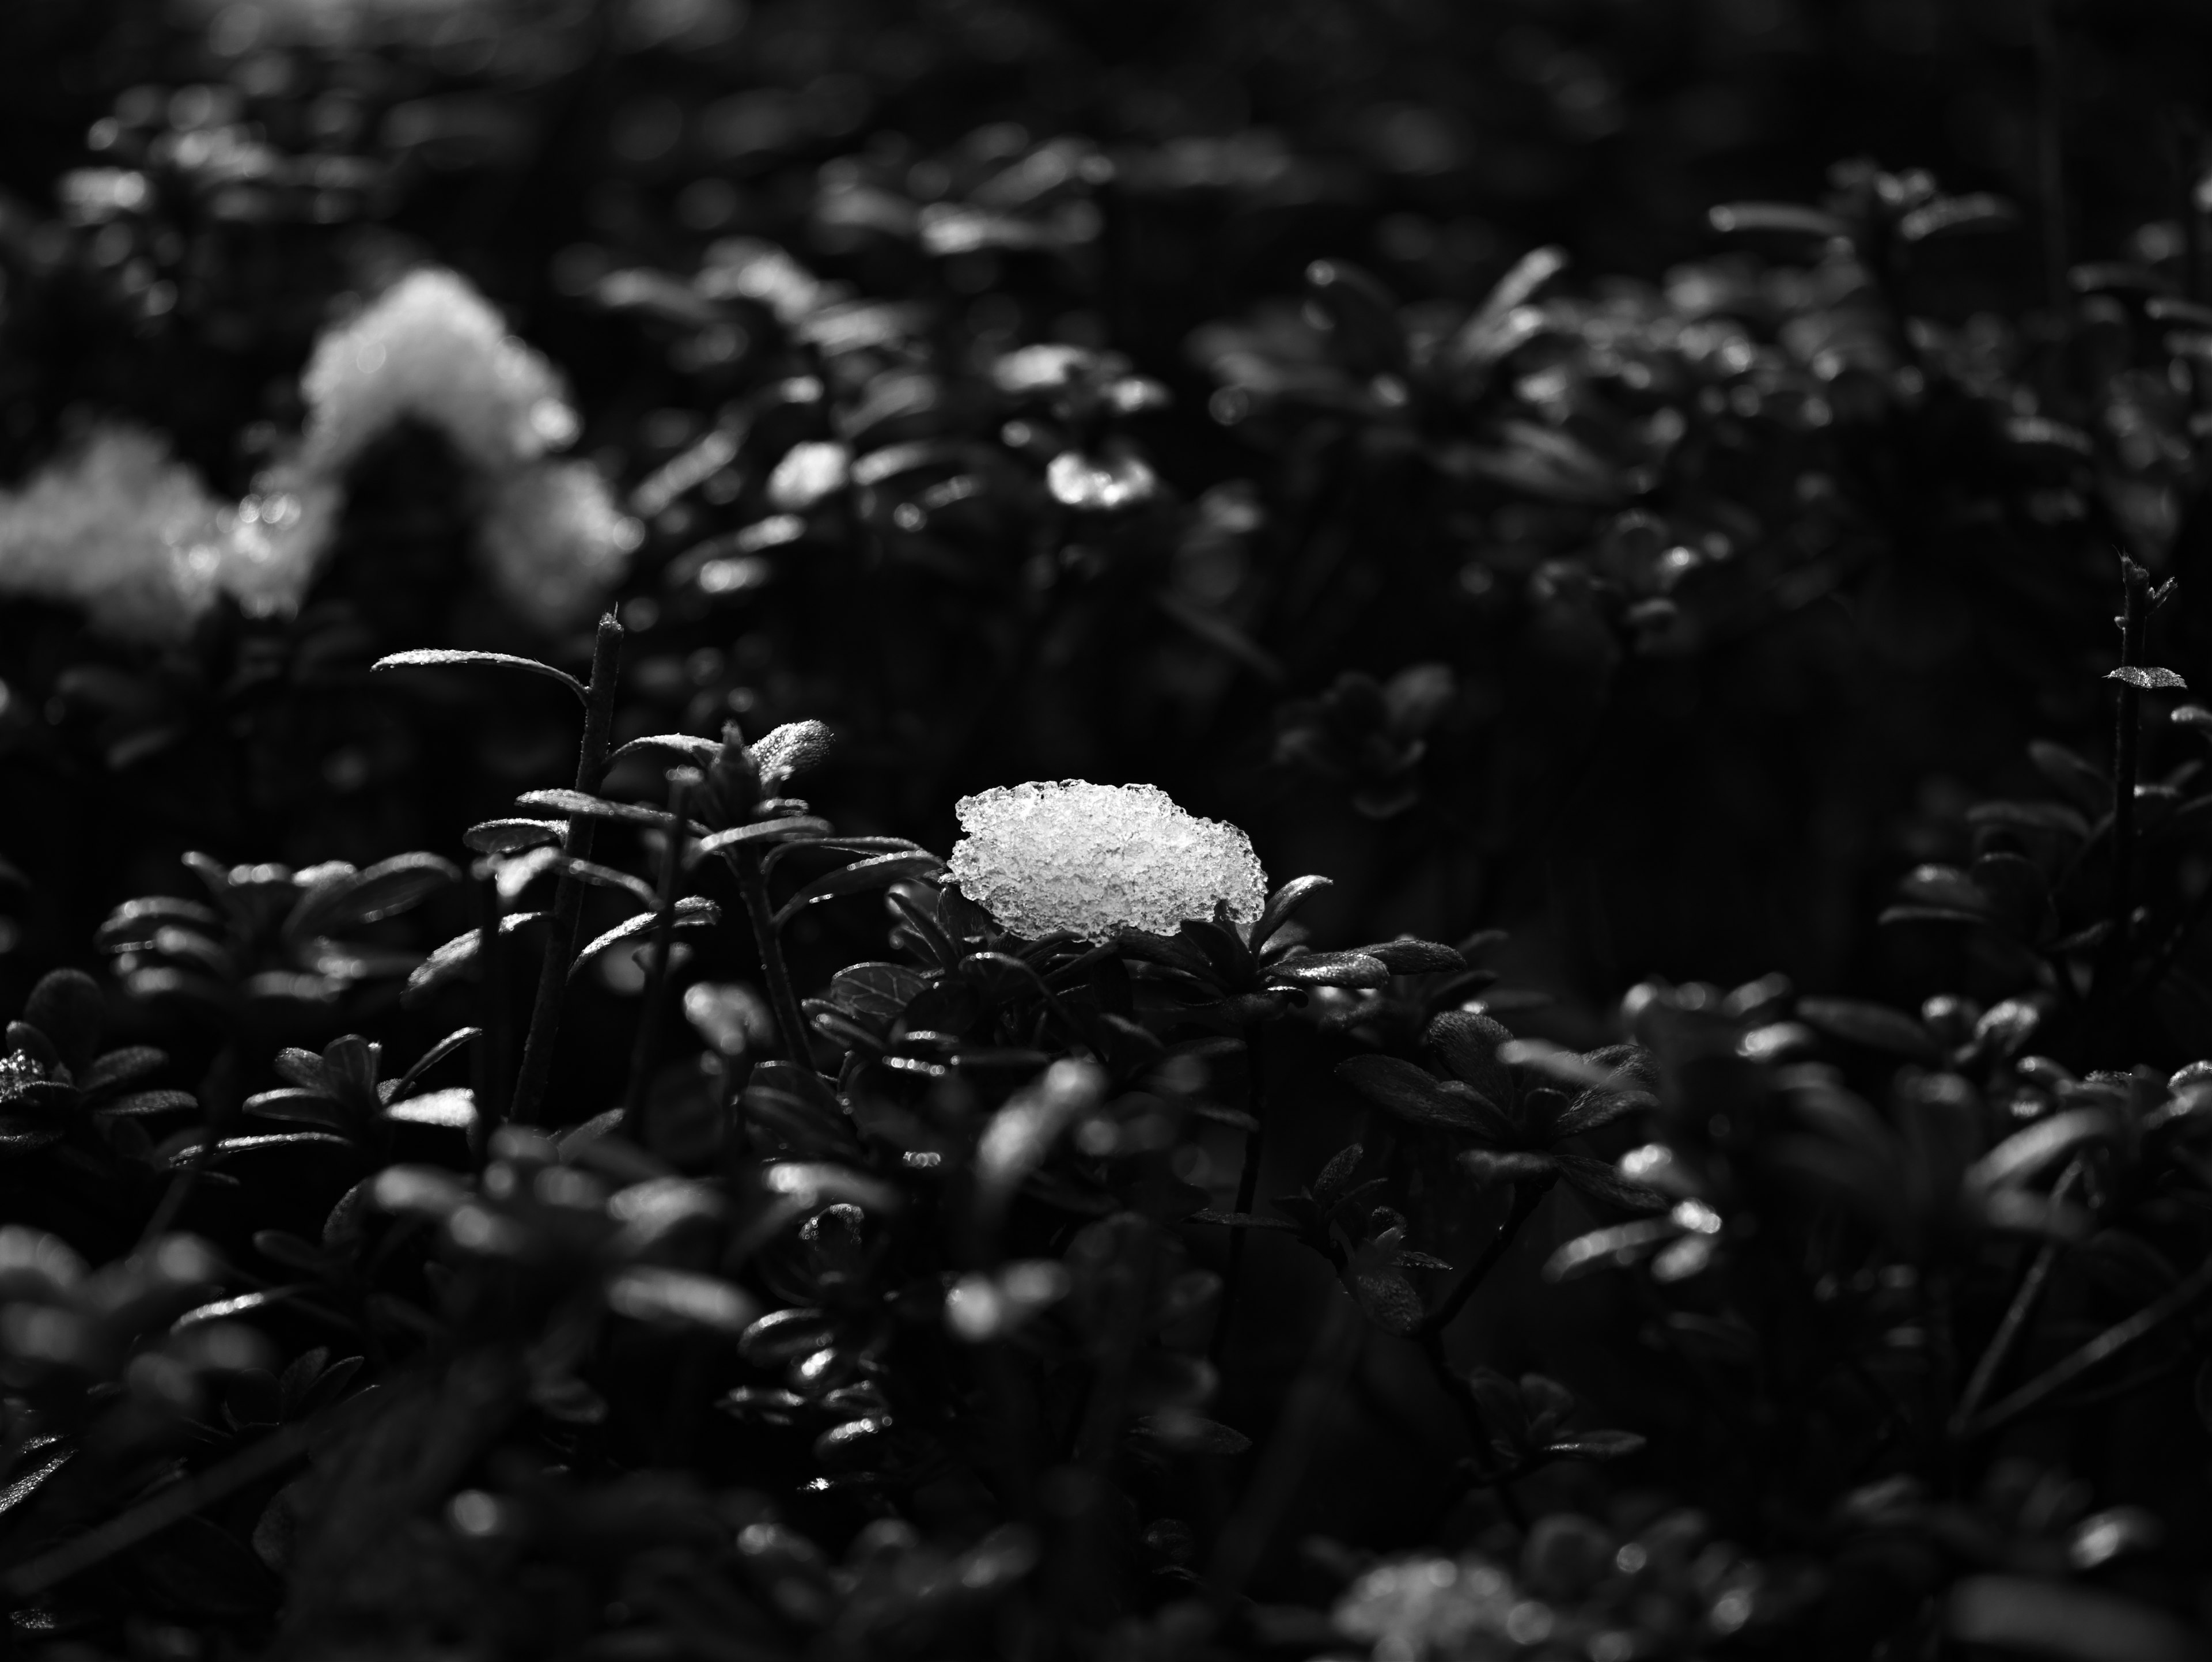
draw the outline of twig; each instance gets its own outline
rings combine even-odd
[[[672,821],[661,871],[650,962],[642,994],[644,1001],[635,1034],[623,1105],[624,1123],[634,1121],[642,1106],[652,1057],[658,1038],[677,916],[676,904],[681,884],[690,793],[703,778],[695,769],[679,768],[668,770],[669,808]]]
[[[563,870],[558,880],[542,966],[510,1117],[519,1125],[534,1122],[550,1078],[567,981],[578,945],[584,885],[572,872]],[[611,612],[601,618],[594,648],[574,788],[586,794],[596,794],[604,780],[623,630]],[[596,824],[591,815],[570,815],[562,849],[573,860],[589,860]]]

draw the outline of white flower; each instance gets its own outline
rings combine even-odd
[[[463,456],[489,473],[503,474],[573,441],[579,425],[556,372],[545,358],[510,334],[496,310],[466,281],[448,270],[423,269],[408,275],[349,322],[319,339],[302,383],[310,412],[301,463],[311,472],[329,477],[343,472],[368,445],[402,418],[413,417],[442,432]]]
[[[1113,786],[1070,780],[1000,788],[959,801],[955,808],[964,835],[953,850],[949,868],[960,890],[1009,929],[1032,936],[1063,930],[1098,941],[1126,927],[1171,934],[1184,918],[1212,918],[1217,901],[1226,902],[1232,919],[1249,924],[1264,904],[1267,879],[1246,834],[1234,825],[1191,816],[1152,785]]]
[[[221,592],[232,594],[251,612],[295,605],[312,572],[315,538],[307,519],[325,505],[297,497],[254,498],[235,508],[216,499],[191,468],[173,459],[161,438],[119,424],[95,429],[81,448],[48,466],[18,491],[0,493],[0,593],[80,605],[95,628],[117,637],[159,643],[182,640]]]

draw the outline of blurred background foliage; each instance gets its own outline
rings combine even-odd
[[[1902,970],[1868,933],[1869,900],[2022,754],[2022,686],[2063,726],[2087,713],[2045,669],[2080,618],[2004,592],[2024,580],[1972,568],[1924,479],[1888,478],[1879,521],[1839,509],[1863,572],[1728,625],[1696,652],[1621,659],[1574,598],[1539,605],[1536,567],[1607,536],[1675,540],[1544,484],[1424,498],[1361,413],[1340,405],[1272,426],[1206,358],[1261,296],[1293,307],[1311,261],[1352,260],[1407,302],[1463,313],[1532,247],[1560,247],[1583,295],[1714,256],[1708,207],[1734,198],[1817,199],[1838,157],[1929,167],[1950,192],[1997,192],[2027,210],[1999,240],[1929,251],[1897,302],[2012,376],[2080,259],[2182,258],[2209,21],[2191,4],[1799,3],[886,5],[641,0],[619,4],[23,0],[0,19],[0,165],[9,287],[0,455],[19,474],[96,413],[149,424],[224,490],[242,490],[298,417],[297,369],[332,314],[426,257],[460,270],[574,378],[589,455],[635,488],[783,367],[766,329],[674,295],[734,239],[770,240],[826,274],[926,308],[939,356],[1043,340],[1115,349],[1171,396],[1136,418],[1151,467],[1205,524],[1115,528],[1182,604],[1123,617],[1113,579],[1076,569],[1062,606],[1002,520],[1000,563],[932,585],[906,560],[859,583],[833,549],[779,583],[727,563],[637,641],[639,685],[675,714],[716,699],[752,721],[819,715],[850,730],[838,791],[880,825],[942,842],[957,793],[1019,776],[1143,777],[1251,826],[1274,867],[1335,872],[1339,916],[1513,924],[1540,979],[1597,1001],[1644,971],[1791,972],[1810,985]],[[485,692],[465,734],[411,723],[347,680],[375,649],[446,641],[460,514],[439,447],[400,435],[371,461],[321,598],[314,695],[258,703],[225,665],[185,678],[260,742],[166,790],[159,754],[9,852],[46,880],[30,914],[40,961],[151,872],[155,849],[134,831],[128,875],[97,827],[153,813],[176,848],[360,860],[431,842],[481,813],[471,779],[550,779],[560,767],[520,704]],[[1310,759],[1317,698],[1355,749],[1374,718],[1328,703],[1346,671],[1384,683],[1423,666],[1411,812],[1368,815]],[[1802,530],[1822,481],[1802,450],[1758,454],[1700,533],[1750,545]],[[917,240],[915,223],[1016,156],[1049,154],[1059,219]],[[673,492],[629,591],[657,616],[657,579],[730,519],[720,503]],[[51,714],[56,665],[12,624],[7,678],[21,715]],[[147,167],[152,198],[103,205],[88,168]],[[856,653],[809,635],[849,609],[890,631]],[[1036,664],[1017,661],[1042,606],[1061,619]],[[933,608],[946,626],[903,660],[899,635]],[[1261,636],[1224,647],[1214,615]]]

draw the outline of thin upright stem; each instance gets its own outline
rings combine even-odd
[[[480,1158],[508,1103],[506,1089],[510,1062],[512,1014],[508,975],[509,963],[502,928],[504,904],[488,861],[476,886],[478,929],[479,1024],[483,1032],[475,1051],[476,1093],[480,1112],[471,1130],[473,1152]]]
[[[1264,1083],[1261,1044],[1261,1026],[1249,1023],[1244,1031],[1248,1081],[1248,1111],[1254,1125],[1246,1135],[1235,1209],[1239,1215],[1249,1215],[1254,1208],[1262,1159]],[[1208,1355],[1218,1364],[1227,1343],[1241,1281],[1248,1228],[1231,1229],[1220,1306]]]
[[[728,851],[753,933],[784,1056],[799,1067],[812,1068],[807,1028],[781,951],[759,855],[753,848],[742,845]]]
[[[2127,963],[2131,919],[2135,834],[2135,794],[2139,769],[2141,690],[2124,679],[2118,684],[2112,782],[2111,891],[2109,910],[2111,932],[2106,948],[2106,974],[2100,978],[2106,987],[2118,988]],[[2124,669],[2140,664],[2148,593],[2148,572],[2123,556],[2123,609],[2118,620],[2122,636],[2121,666]]]
[[[679,767],[668,771],[670,825],[657,898],[656,920],[623,1104],[624,1123],[634,1122],[643,1104],[653,1056],[658,1042],[677,916],[677,902],[682,884],[690,794],[702,780],[696,770]]]
[[[579,941],[584,886],[573,874],[563,872],[558,879],[541,970],[510,1116],[516,1124],[534,1123],[550,1077],[567,983]],[[587,689],[585,722],[579,749],[574,789],[587,794],[596,794],[605,777],[623,630],[611,612],[600,619]],[[570,816],[562,849],[572,859],[590,859],[596,821],[588,815]]]

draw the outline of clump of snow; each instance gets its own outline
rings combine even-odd
[[[477,551],[492,586],[529,624],[550,633],[588,618],[622,576],[643,534],[591,463],[556,459],[579,428],[552,365],[509,333],[497,312],[465,280],[447,270],[421,270],[403,279],[356,317],[319,339],[302,381],[309,411],[302,441],[235,504],[219,502],[157,436],[124,426],[106,427],[14,492],[0,490],[0,592],[77,604],[104,634],[155,643],[182,639],[220,594],[229,594],[251,615],[295,610],[325,556],[343,513],[346,472],[364,450],[395,423],[411,417],[441,432],[478,475],[484,504]]]
[[[578,430],[578,420],[549,361],[511,334],[498,313],[473,286],[451,271],[422,268],[400,280],[350,321],[321,337],[301,382],[310,411],[301,463],[314,473],[342,472],[374,441],[401,419],[411,417],[441,431],[463,457],[488,473],[506,474],[571,442]]]
[[[0,592],[78,605],[96,629],[116,637],[161,644],[182,639],[222,592],[257,612],[296,603],[310,575],[311,557],[292,534],[314,506],[289,494],[233,506],[214,498],[191,468],[173,458],[161,438],[133,427],[113,425],[94,429],[79,448],[56,460],[15,491],[0,491]]]
[[[544,461],[514,473],[495,485],[477,538],[487,574],[502,595],[538,628],[551,632],[590,615],[620,578],[641,538],[641,527],[618,508],[597,468],[584,461]]]
[[[964,834],[952,852],[950,870],[961,892],[1009,929],[1031,937],[1062,930],[1100,941],[1127,927],[1170,934],[1183,919],[1212,917],[1217,902],[1226,902],[1231,918],[1247,925],[1258,916],[1267,892],[1267,876],[1245,832],[1233,825],[1191,815],[1152,785],[1110,786],[1068,780],[999,788],[959,801],[955,810]]]

